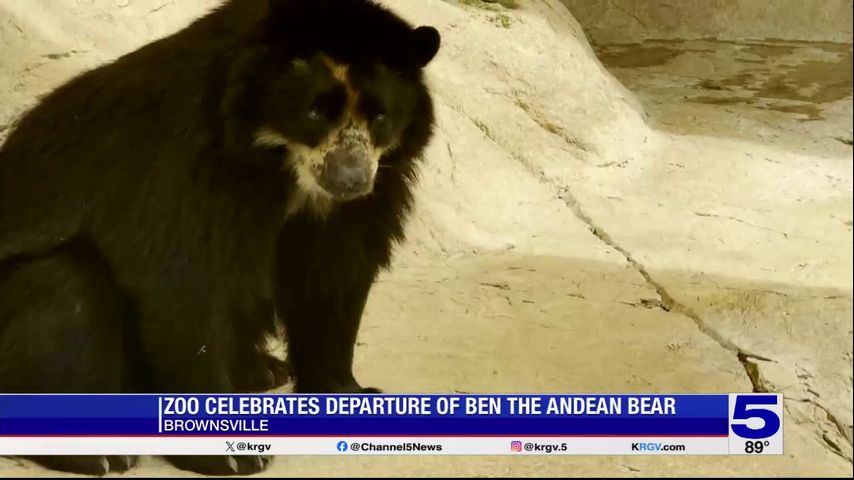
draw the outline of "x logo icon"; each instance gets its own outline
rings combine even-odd
[[[227,451],[228,452],[235,452],[234,447],[234,442],[230,442],[226,441]]]

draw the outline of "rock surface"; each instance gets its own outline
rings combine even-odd
[[[820,102],[806,94],[784,100],[802,107],[794,112],[743,102],[736,109],[715,102],[685,102],[685,91],[694,83],[724,81],[713,74],[727,69],[769,79],[778,63],[851,61],[850,44],[823,56],[805,51],[763,68],[737,64],[716,44],[702,47],[713,52],[685,52],[684,45],[670,46],[664,60],[625,65],[617,48],[597,47],[602,64],[574,18],[559,0],[504,2],[512,8],[477,0],[386,0],[415,23],[436,25],[443,33],[443,50],[428,72],[438,105],[438,133],[427,154],[408,243],[400,249],[395,265],[372,292],[358,349],[357,370],[364,383],[406,392],[704,392],[779,391],[786,395],[785,456],[771,458],[701,457],[403,458],[280,457],[267,473],[272,476],[359,475],[579,475],[852,476],[852,219],[851,80],[831,102]],[[167,33],[218,2],[211,0],[4,0],[0,12],[0,137],[13,118],[42,94],[75,73]],[[24,462],[0,459],[0,476],[40,476],[46,472]],[[180,475],[159,460],[147,459],[131,475]],[[731,95],[767,97],[762,89],[743,81]],[[820,119],[801,122],[805,104],[822,115]],[[807,87],[820,89],[834,78],[814,77]]]
[[[715,38],[723,40],[765,39],[852,42],[852,0],[825,0],[821,2],[803,2],[799,0],[714,0],[680,0],[675,2],[666,0],[562,0],[584,26],[593,41],[604,43],[623,43],[649,39],[688,39]]]

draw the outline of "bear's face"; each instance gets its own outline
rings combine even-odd
[[[256,143],[269,146],[282,145],[288,149],[287,165],[294,170],[300,187],[308,193],[327,196],[338,201],[345,201],[370,193],[383,155],[397,145],[415,113],[417,88],[401,74],[380,63],[350,65],[341,63],[322,53],[317,53],[309,57],[293,59],[272,85],[263,105],[262,124],[255,136]]]
[[[256,125],[253,132],[255,144],[261,146],[284,146],[287,153],[285,163],[295,174],[299,188],[307,198],[337,201],[347,201],[369,194],[386,155],[403,144],[407,151],[420,149],[423,145],[412,148],[411,126],[417,122],[432,122],[432,112],[425,112],[426,88],[422,82],[422,70],[438,53],[440,41],[439,33],[432,27],[413,28],[391,13],[366,0],[309,1],[293,0],[272,0],[273,9],[268,23],[267,48],[268,54],[256,114]]]

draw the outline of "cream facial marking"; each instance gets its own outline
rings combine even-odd
[[[347,94],[347,105],[345,109],[345,117],[349,120],[357,118],[357,108],[359,97],[359,93],[352,83],[349,74],[349,66],[337,63],[326,55],[321,55],[321,60],[328,69],[333,77],[345,87]]]
[[[263,127],[255,133],[254,145],[262,147],[274,147],[285,146],[289,144],[288,140],[283,136],[272,129],[268,127]]]
[[[308,62],[304,59],[300,58],[299,58],[292,60],[292,64],[293,68],[299,71],[303,71],[307,70],[309,66]]]
[[[289,162],[296,174],[298,187],[288,200],[285,214],[285,218],[289,218],[303,210],[310,212],[320,219],[324,218],[331,212],[333,205],[333,201],[331,197],[317,182],[315,175],[308,171],[306,167],[298,162]]]
[[[323,63],[330,71],[333,77],[337,80],[349,86],[349,66],[342,64],[336,62],[326,55],[321,54],[320,58]]]

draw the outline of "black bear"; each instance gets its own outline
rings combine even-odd
[[[182,30],[74,78],[44,97],[18,121],[0,152],[0,393],[257,392],[282,384],[288,371],[293,374],[297,393],[376,392],[360,386],[352,374],[353,349],[366,299],[377,274],[389,265],[393,246],[403,238],[419,161],[433,133],[435,110],[422,72],[440,50],[440,35],[434,27],[416,27],[371,0],[230,0]],[[176,467],[205,474],[250,474],[266,468],[268,457],[170,457]],[[135,464],[135,457],[51,457],[32,459],[54,469],[94,475],[126,470]],[[265,338],[283,331],[288,348],[288,367],[264,351]]]

